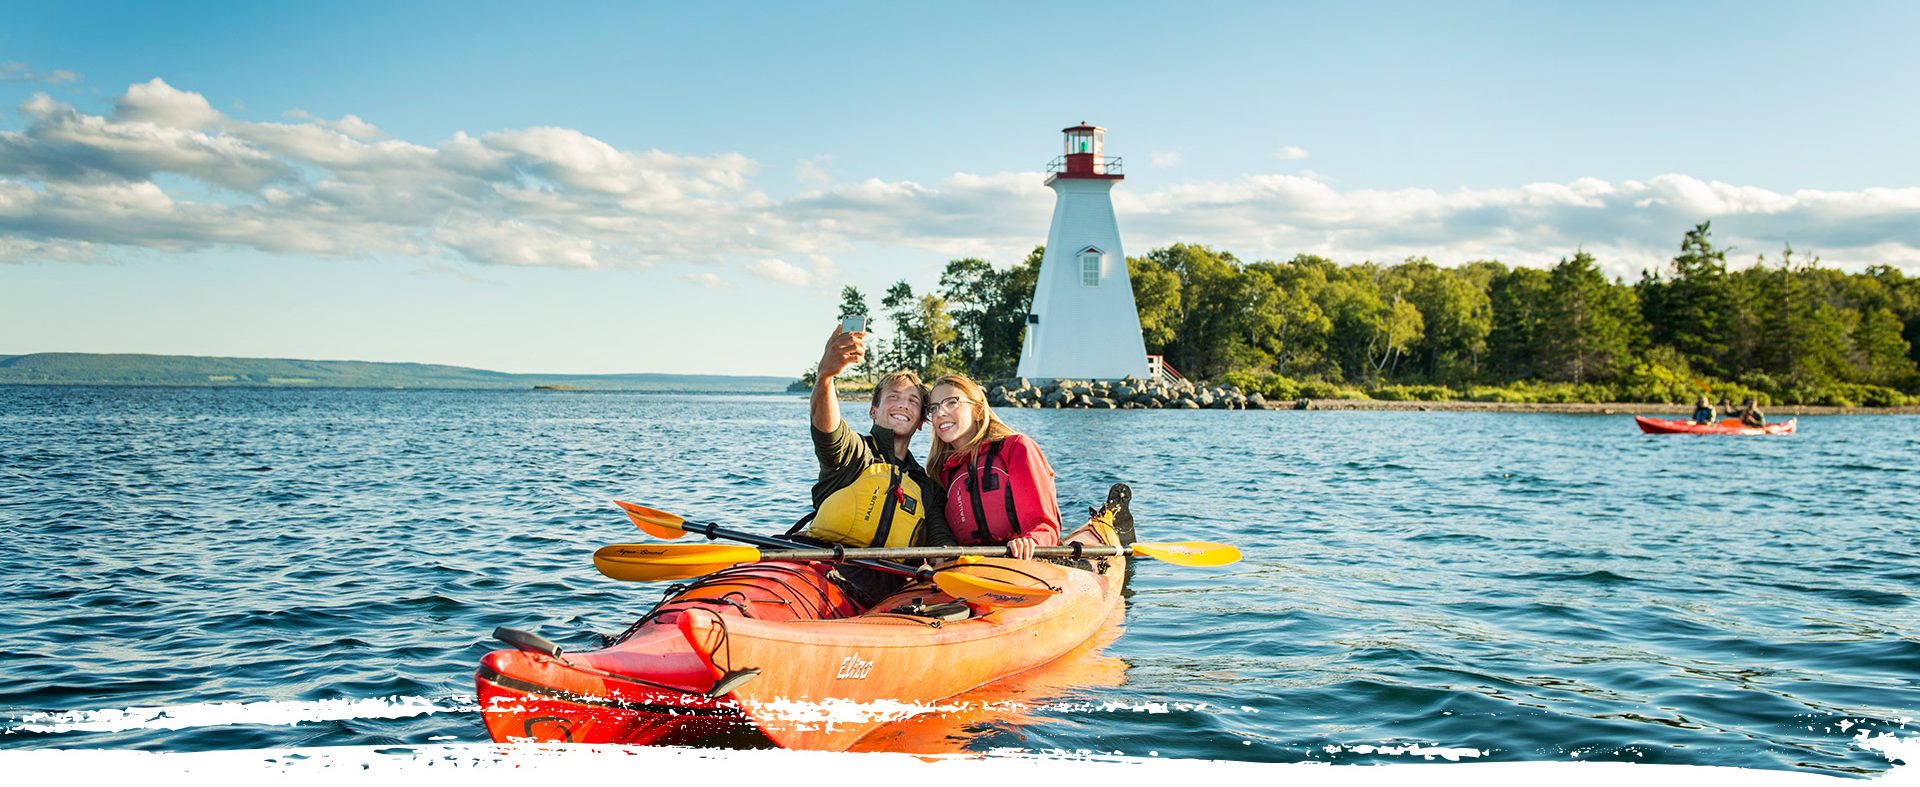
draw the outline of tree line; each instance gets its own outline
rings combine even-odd
[[[1788,249],[1735,270],[1704,222],[1685,233],[1675,258],[1631,282],[1605,277],[1591,254],[1581,250],[1546,269],[1483,260],[1445,269],[1417,256],[1389,266],[1371,262],[1343,265],[1316,255],[1244,263],[1229,252],[1195,244],[1174,244],[1127,260],[1145,345],[1189,378],[1233,385],[1274,398],[1345,398],[1683,402],[1700,393],[1730,400],[1753,396],[1766,403],[1890,406],[1920,401],[1920,282],[1885,264],[1846,274]],[[1044,248],[1006,269],[972,258],[949,261],[932,291],[917,295],[905,280],[890,286],[879,304],[892,330],[874,343],[866,375],[881,369],[912,368],[927,376],[959,370],[980,379],[1007,379],[1014,371]],[[863,292],[843,289],[841,314],[870,314]]]

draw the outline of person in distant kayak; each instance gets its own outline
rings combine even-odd
[[[1731,408],[1724,414],[1728,418],[1737,418],[1744,427],[1759,428],[1765,426],[1765,416],[1759,409],[1756,397],[1747,397],[1739,408]]]
[[[1691,421],[1696,424],[1703,425],[1709,425],[1715,423],[1717,418],[1715,409],[1710,402],[1709,397],[1704,393],[1697,397]]]
[[[820,472],[811,492],[815,511],[788,532],[796,540],[856,547],[949,546],[956,545],[944,521],[943,496],[911,453],[910,440],[924,422],[925,388],[916,373],[904,370],[885,375],[872,392],[868,414],[872,426],[866,435],[857,434],[840,415],[835,378],[865,357],[865,332],[846,332],[835,326],[816,369],[816,381],[810,397],[811,436]],[[826,575],[857,604],[865,608],[901,587],[907,578],[852,564],[840,564]]]
[[[952,537],[962,545],[1007,545],[1016,559],[1032,559],[1035,547],[1060,545],[1062,518],[1057,504],[1053,471],[1037,444],[999,420],[986,402],[985,391],[965,375],[947,375],[934,382],[926,411],[934,439],[927,459],[935,482],[945,495],[945,518]]]

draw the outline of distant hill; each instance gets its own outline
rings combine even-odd
[[[0,384],[69,384],[276,387],[479,389],[529,389],[540,387],[568,390],[739,393],[783,393],[791,377],[653,374],[646,373],[601,375],[515,374],[452,366],[427,364],[127,354],[41,353],[22,355],[0,355]]]

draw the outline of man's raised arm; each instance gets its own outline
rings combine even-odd
[[[813,428],[824,433],[833,433],[841,423],[834,380],[841,373],[864,358],[866,332],[842,332],[837,325],[829,339],[816,370],[816,380],[810,398],[810,414]]]

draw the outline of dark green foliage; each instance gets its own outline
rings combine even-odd
[[[950,261],[940,277],[938,286],[952,318],[955,335],[952,351],[946,354],[951,364],[982,380],[1012,376],[1019,354],[1028,311],[1044,248],[1037,247],[1025,261],[1011,268],[999,270],[983,259],[969,258]]]
[[[1658,273],[1644,273],[1638,285],[1642,314],[1649,327],[1651,343],[1674,347],[1686,355],[1695,366],[1710,373],[1725,376],[1728,371],[1730,324],[1735,318],[1736,297],[1727,273],[1724,250],[1716,249],[1709,238],[1711,222],[1704,222],[1685,233],[1679,256],[1673,258],[1665,277]]]
[[[1564,259],[1548,274],[1548,291],[1540,330],[1539,369],[1548,380],[1582,383],[1614,378],[1628,361],[1640,335],[1638,316],[1633,290],[1609,283],[1597,268],[1591,255],[1581,250],[1572,259]]]
[[[1683,404],[1701,392],[1735,401],[1752,395],[1765,403],[1903,404],[1920,396],[1920,281],[1884,265],[1853,275],[1796,260],[1789,248],[1778,262],[1731,271],[1704,222],[1685,232],[1678,257],[1631,285],[1605,277],[1593,255],[1581,250],[1547,270],[1482,260],[1446,269],[1417,256],[1387,268],[1369,261],[1345,266],[1315,255],[1244,264],[1229,252],[1197,244],[1174,244],[1127,260],[1145,346],[1192,379],[1223,381],[1271,399],[1367,397],[1422,400],[1449,397],[1488,401],[1573,402],[1638,401]],[[982,380],[1011,376],[1017,362],[1026,313],[1044,250],[1038,248],[1021,263],[1003,271],[978,258],[952,260],[939,278],[939,296],[918,296],[902,281],[881,301],[895,327],[887,346],[889,364],[926,371],[957,367]]]

